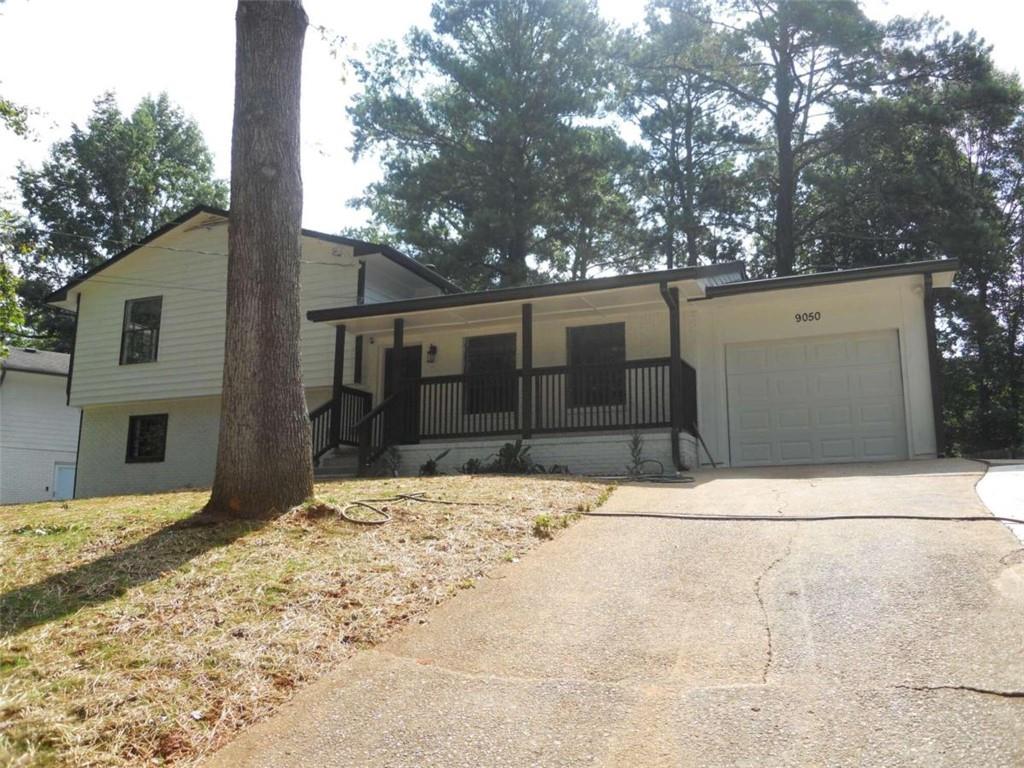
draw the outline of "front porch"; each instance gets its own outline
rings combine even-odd
[[[406,446],[427,442],[476,441],[493,437],[530,439],[539,436],[567,436],[582,433],[627,433],[662,429],[666,437],[684,430],[694,431],[696,421],[695,370],[684,361],[676,363],[677,376],[672,376],[672,358],[633,360],[617,366],[558,366],[516,370],[503,374],[469,374],[422,377],[402,382],[398,390],[370,409],[370,393],[343,386],[338,396],[311,413],[315,460],[341,445],[359,448],[359,468],[370,467],[391,445]],[[551,463],[569,463],[566,458]]]
[[[628,434],[639,430],[651,446],[665,444],[665,471],[679,471],[691,463],[682,456],[692,441],[680,448],[680,434],[697,434],[697,378],[695,369],[682,358],[681,296],[701,295],[703,288],[694,281],[715,276],[723,269],[700,269],[587,282],[578,286],[562,284],[402,301],[310,313],[310,319],[336,324],[335,383],[332,399],[310,413],[316,460],[342,445],[358,449],[358,471],[365,472],[392,446],[406,446],[411,455],[475,444],[478,450],[520,437],[551,447],[553,464],[594,466],[596,459],[574,461],[574,446],[604,441],[624,454],[613,461],[618,473],[626,466]]]

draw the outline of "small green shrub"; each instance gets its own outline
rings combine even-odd
[[[430,458],[420,466],[419,473],[420,477],[433,477],[442,474],[438,468],[439,462],[450,453],[450,448],[432,458]]]
[[[462,473],[467,474],[480,474],[484,472],[484,466],[482,460],[475,458],[471,458],[464,463],[461,468]]]
[[[630,453],[631,461],[630,465],[626,469],[627,474],[631,477],[638,477],[643,473],[644,455],[643,457],[644,439],[640,432],[634,431],[631,435],[628,445]]]
[[[390,477],[399,477],[401,466],[401,454],[397,446],[391,445],[380,457],[377,461],[375,467],[375,473],[377,476]]]
[[[529,455],[530,446],[524,445],[522,439],[518,439],[513,443],[505,443],[499,451],[492,456],[493,460],[486,466],[486,471],[502,474],[528,474],[537,466]]]

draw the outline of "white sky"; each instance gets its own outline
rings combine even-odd
[[[123,111],[130,111],[143,95],[167,91],[171,99],[197,120],[215,157],[218,176],[228,179],[233,88],[234,0],[9,0],[0,7],[0,93],[39,112],[32,120],[34,141],[0,133],[0,190],[11,192],[10,178],[19,160],[35,166],[43,159],[50,144],[66,135],[72,122],[86,120],[94,98],[107,89],[115,90]],[[411,25],[429,26],[430,0],[380,0],[370,3],[330,0],[305,0],[311,27],[307,36],[303,68],[302,145],[305,194],[304,226],[330,232],[366,222],[366,212],[348,208],[345,203],[378,175],[372,158],[353,165],[349,152],[351,126],[344,111],[356,85],[314,27],[322,25],[347,38],[346,51],[359,54],[379,39],[401,37]],[[1024,12],[1015,0],[866,0],[867,13],[875,18],[930,13],[945,16],[953,29],[975,29],[994,46],[995,59],[1002,68],[1024,72],[1024,50],[1019,42]],[[598,0],[606,17],[626,26],[642,19],[644,0]]]

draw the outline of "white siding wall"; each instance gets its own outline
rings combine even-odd
[[[226,225],[175,232],[119,261],[83,284],[72,386],[72,404],[79,406],[218,395],[221,389],[224,341],[226,265]],[[356,302],[359,263],[350,247],[304,237],[301,303],[301,349],[304,383],[311,387],[330,386],[333,374],[334,327],[305,321],[307,310],[352,305]],[[160,295],[163,299],[157,362],[128,365],[118,364],[125,300]],[[380,301],[439,293],[438,289],[378,254],[367,256],[367,301]],[[352,380],[354,345],[350,337],[346,346],[346,380]]]
[[[78,498],[129,493],[146,493],[192,487],[207,487],[212,483],[215,467],[220,415],[220,397],[207,397],[87,407],[84,411],[76,493]],[[129,463],[125,461],[129,417],[133,415],[158,414],[168,414],[167,438],[164,462]],[[329,399],[330,388],[307,389],[306,396],[309,407],[314,408]]]
[[[75,463],[79,423],[79,410],[65,406],[65,377],[17,371],[8,371],[0,388],[0,503],[17,503],[49,499],[53,496],[54,463]]]

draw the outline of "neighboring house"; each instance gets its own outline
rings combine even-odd
[[[69,403],[83,410],[76,495],[80,497],[208,486],[213,479],[218,435],[226,314],[227,212],[199,206],[49,296],[49,302],[77,314]],[[387,246],[303,230],[301,272],[301,310],[432,295],[459,289],[432,271]],[[340,344],[333,327],[303,322],[300,343],[307,402],[312,409],[331,398],[337,352],[350,373],[361,351],[356,343]]]
[[[751,281],[739,262],[467,294],[416,262],[384,246],[305,231],[302,272],[302,360],[316,456],[324,472],[369,466],[395,444],[406,474],[447,449],[441,471],[456,471],[467,459],[486,459],[510,439],[525,438],[537,462],[566,465],[573,472],[622,473],[629,462],[629,434],[642,433],[645,455],[672,471],[701,464],[743,466],[935,457],[942,427],[933,312],[934,291],[949,287],[958,264],[945,260]],[[70,403],[84,410],[77,493],[87,495],[209,485],[215,462],[223,355],[226,260],[226,212],[199,207],[52,295],[51,302],[79,313]]]
[[[22,348],[11,348],[7,357],[0,361],[0,504],[6,504],[70,498],[74,497],[76,449],[79,433],[80,411],[67,405],[67,385],[70,355],[60,353]]]

